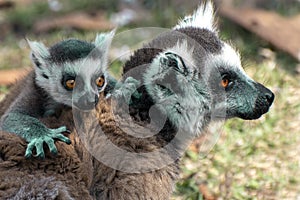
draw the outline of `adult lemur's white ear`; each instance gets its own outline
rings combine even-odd
[[[193,56],[194,47],[189,45],[188,46],[188,42],[184,40],[185,41],[178,41],[175,46],[172,47],[167,49],[161,55],[167,56],[169,60],[172,56],[169,55],[176,55],[178,61],[180,61],[181,62],[176,62],[180,65],[178,65],[179,68],[181,63],[181,65],[187,65],[183,67],[188,67],[190,71],[191,70],[195,67],[195,62]]]
[[[106,49],[108,49],[109,48],[116,31],[116,29],[114,29],[110,32],[97,34],[97,35],[95,39],[94,43],[97,48]]]
[[[182,74],[188,78],[185,80],[190,80],[189,77],[194,74],[190,72],[194,71],[196,67],[195,62],[193,56],[194,47],[190,46],[187,41],[179,41],[172,47],[167,49],[156,56],[151,63],[151,67],[148,68],[146,73],[144,75],[144,81],[145,85],[149,85],[153,84],[153,80],[160,79],[160,76],[166,74],[166,71],[172,70],[172,69]]]
[[[215,19],[214,6],[212,1],[211,0],[207,0],[207,1],[200,3],[200,4],[197,10],[191,15],[185,17],[181,20],[179,22],[174,28],[174,29],[178,29],[182,28],[191,27],[205,29],[207,29],[214,32],[217,32],[217,29],[215,23]]]
[[[50,53],[47,47],[42,43],[41,42],[31,41],[27,39],[27,41],[31,49],[31,59],[33,63],[36,67],[40,68],[46,63],[46,59],[50,57]]]

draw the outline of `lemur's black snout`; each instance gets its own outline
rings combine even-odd
[[[256,86],[258,90],[261,94],[263,94],[264,97],[262,97],[266,102],[266,103],[270,104],[268,106],[270,107],[271,106],[273,102],[275,97],[274,93],[264,86],[262,84],[258,83],[257,84]]]
[[[248,115],[248,119],[256,119],[260,117],[262,115],[268,112],[270,107],[272,104],[274,100],[275,96],[272,91],[271,91],[260,83],[256,83],[255,85],[258,93],[256,99],[255,104],[254,111],[250,117]]]
[[[275,96],[272,91],[267,88],[261,84],[256,82],[254,83],[255,89],[251,95],[255,95],[253,96],[248,98],[248,103],[250,102],[251,104],[254,103],[254,107],[253,107],[249,110],[246,112],[240,112],[238,115],[240,118],[248,120],[258,119],[259,118],[264,114],[268,112],[275,98]],[[252,102],[251,98],[252,100],[253,98],[254,102]]]
[[[275,96],[271,91],[265,94],[266,98],[270,105],[272,105],[272,104],[274,100]]]

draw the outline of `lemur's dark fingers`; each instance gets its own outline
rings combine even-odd
[[[72,131],[67,129],[67,130],[63,132],[70,134],[71,132]]]
[[[43,148],[43,140],[39,140],[41,139],[37,140],[36,141],[35,145],[37,154],[35,156],[38,158],[43,159],[45,158],[45,154]]]
[[[66,132],[67,130],[66,126],[61,126],[63,127],[60,127],[56,129],[52,129],[52,131],[54,131],[56,133]]]
[[[60,140],[68,144],[71,144],[71,140],[68,138],[61,134],[57,134],[52,137]]]
[[[25,158],[27,158],[27,159],[31,157],[32,155],[32,151],[35,146],[35,144],[33,140],[32,142],[30,142],[27,146],[25,154]]]
[[[134,92],[132,96],[137,99],[141,98],[142,94],[138,92]]]
[[[58,152],[56,147],[54,143],[54,140],[52,138],[49,138],[45,139],[46,144],[48,145],[49,149],[52,154],[57,155]]]

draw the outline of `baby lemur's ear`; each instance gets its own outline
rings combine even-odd
[[[116,29],[115,29],[110,32],[97,34],[96,38],[95,39],[94,43],[96,47],[97,48],[101,49],[105,51],[109,51],[108,50],[110,46],[116,31]]]
[[[50,53],[48,49],[43,43],[34,41],[31,41],[27,39],[27,41],[31,49],[31,59],[33,63],[36,67],[41,68],[45,65],[47,61],[46,59],[50,57]]]
[[[97,34],[97,35],[94,42],[95,48],[90,54],[90,56],[98,58],[99,61],[101,61],[100,63],[104,70],[107,66],[108,54],[110,47],[112,41],[115,34],[116,29],[115,29],[110,32]]]

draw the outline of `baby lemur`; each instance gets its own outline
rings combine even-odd
[[[98,102],[99,93],[103,92],[106,86],[108,81],[110,81],[110,86],[115,85],[114,79],[106,74],[107,64],[107,56],[109,47],[115,31],[112,32],[99,34],[96,37],[94,42],[88,42],[75,39],[70,39],[62,41],[48,48],[43,43],[28,41],[31,51],[31,59],[34,65],[34,70],[24,79],[22,91],[19,93],[5,110],[3,115],[0,120],[0,130],[11,132],[23,137],[28,143],[25,155],[28,158],[32,156],[33,149],[36,148],[36,156],[41,158],[45,157],[43,146],[45,142],[49,148],[51,153],[56,154],[57,150],[53,140],[58,139],[70,145],[71,141],[61,133],[68,131],[65,126],[54,129],[47,128],[40,120],[42,118],[52,116],[58,117],[63,109],[70,109],[72,105],[78,109],[93,109]],[[129,78],[129,84],[134,83]]]

